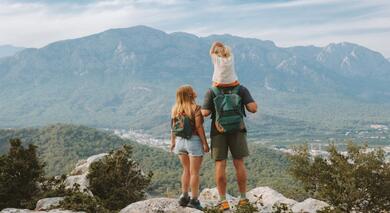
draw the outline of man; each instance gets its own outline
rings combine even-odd
[[[245,127],[238,131],[226,133],[222,133],[218,131],[215,125],[216,119],[216,112],[213,100],[216,96],[216,95],[211,88],[206,94],[202,108],[202,113],[204,117],[208,117],[211,113],[211,119],[212,119],[210,136],[211,140],[211,153],[212,157],[215,161],[215,177],[217,188],[220,198],[219,207],[222,211],[230,209],[229,203],[226,199],[226,186],[227,182],[226,173],[226,162],[228,155],[228,149],[233,157],[233,162],[235,169],[240,195],[239,205],[243,206],[248,204],[248,199],[246,199],[247,174],[244,162],[244,158],[248,156],[249,154],[246,138],[246,129]],[[246,110],[252,113],[257,113],[257,105],[247,88],[241,85],[228,87],[218,88],[220,90],[225,94],[231,94],[233,89],[239,86],[237,94],[241,97],[242,111]]]

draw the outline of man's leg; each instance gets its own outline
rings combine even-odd
[[[245,194],[247,189],[247,173],[245,165],[244,160],[243,158],[239,159],[234,159],[233,162],[235,168],[238,185],[239,190],[241,197],[241,198],[245,198]]]
[[[219,194],[221,198],[225,198],[226,200],[226,187],[227,183],[226,174],[226,160],[216,160],[215,163],[215,180],[217,185],[217,189]],[[223,200],[225,199],[220,199]]]
[[[247,173],[244,161],[244,158],[248,156],[249,152],[246,139],[246,133],[241,132],[237,132],[237,133],[230,135],[228,142],[233,158],[233,163],[235,168],[238,186],[240,194],[241,200],[246,199],[247,181]]]

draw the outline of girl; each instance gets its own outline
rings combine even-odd
[[[214,71],[212,81],[213,81],[212,86],[215,87],[230,87],[239,85],[237,76],[235,72],[234,63],[234,57],[229,47],[220,42],[214,42],[210,49],[210,54],[214,67]]]
[[[209,151],[209,147],[205,136],[205,132],[203,126],[204,121],[201,112],[201,108],[195,101],[197,95],[191,86],[185,85],[178,88],[176,94],[176,102],[172,108],[171,118],[172,117],[171,123],[173,126],[176,119],[177,118],[184,115],[189,117],[192,134],[192,138],[187,139],[176,137],[172,130],[171,135],[171,145],[170,150],[178,155],[183,168],[183,172],[181,177],[182,193],[179,199],[179,205],[200,209],[202,208],[198,199],[199,191],[199,173],[203,155]],[[191,187],[191,200],[188,193]]]

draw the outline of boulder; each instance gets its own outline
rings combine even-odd
[[[60,201],[64,200],[64,198],[62,197],[50,197],[52,198],[48,198],[40,199],[36,204],[36,208],[34,209],[38,211],[41,210],[46,210],[50,209],[51,206],[55,206],[59,205]]]
[[[199,200],[204,207],[211,206],[215,206],[218,204],[219,200],[219,195],[217,189],[217,188],[206,188],[202,190],[199,196]],[[227,194],[226,197],[231,207],[237,204],[238,203],[238,199],[234,197],[229,194]]]
[[[247,192],[247,196],[250,202],[255,203],[261,212],[272,212],[272,206],[277,203],[282,203],[287,204],[290,208],[297,203],[297,201],[284,197],[282,194],[276,191],[269,187],[257,187]]]
[[[196,209],[186,207],[182,207],[178,205],[178,203],[177,199],[165,198],[154,198],[152,199],[146,200],[133,203],[129,205],[125,208],[120,211],[119,213],[157,213],[155,212],[162,213],[201,213],[203,212]]]
[[[88,191],[89,183],[89,181],[86,174],[82,174],[84,175],[79,175],[69,176],[66,178],[64,182],[65,186],[66,189],[70,189],[75,185],[73,184],[77,184],[80,186],[79,188],[81,192],[84,192],[86,190],[87,193],[91,195],[92,195],[92,191],[91,193],[89,189]]]
[[[87,174],[90,166],[92,163],[102,159],[103,158],[109,154],[105,153],[102,153],[100,154],[99,154],[91,156],[85,160],[85,159],[78,161],[75,168],[71,171],[70,175],[78,175]]]
[[[320,210],[330,205],[325,202],[311,198],[309,198],[299,203],[297,203],[291,208],[293,212],[300,212],[315,213],[319,210]]]

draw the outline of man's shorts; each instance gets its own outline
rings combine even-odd
[[[202,143],[198,135],[193,135],[190,140],[178,137],[176,139],[176,144],[173,152],[179,155],[183,154],[191,156],[203,156],[204,154]]]
[[[212,158],[215,160],[226,160],[228,157],[228,151],[229,149],[231,154],[233,158],[234,159],[241,159],[245,157],[249,156],[249,152],[247,144],[246,136],[246,132],[236,132],[232,133],[228,133],[220,134],[216,135],[211,138],[211,150]]]

